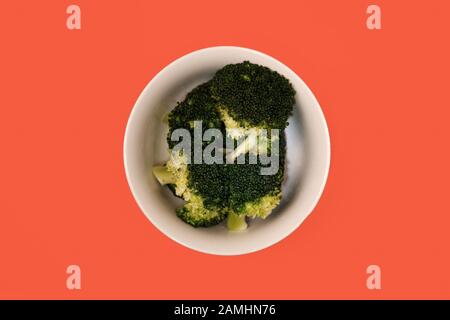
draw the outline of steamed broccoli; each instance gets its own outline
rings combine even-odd
[[[225,212],[219,208],[214,208],[210,209],[205,206],[202,197],[197,195],[193,195],[191,199],[182,207],[176,210],[177,216],[185,222],[195,227],[208,227],[216,225],[223,221],[225,218]]]
[[[184,206],[176,210],[177,216],[187,223],[195,227],[207,227],[215,225],[223,221],[226,217],[226,210],[227,188],[222,183],[222,167],[217,165],[210,165],[202,164],[198,165],[186,163],[186,157],[181,152],[172,152],[169,161],[163,166],[154,166],[153,172],[158,181],[163,185],[169,185],[176,196],[183,198],[187,202]]]
[[[270,214],[280,203],[282,196],[282,186],[284,179],[285,156],[286,146],[286,142],[285,135],[283,134],[278,138],[280,139],[279,150],[279,168],[275,175],[261,175],[260,169],[264,166],[259,163],[255,164],[227,165],[227,178],[229,190],[228,206],[231,212],[238,216],[244,216],[252,218],[259,218],[266,219]],[[277,152],[275,149],[269,152]]]
[[[230,190],[229,203],[229,225],[231,220],[241,229],[245,222],[241,217],[261,218],[265,219],[280,203],[282,196],[281,188],[284,178],[284,159],[286,147],[284,129],[288,125],[287,121],[292,112],[295,101],[295,91],[288,80],[276,72],[265,67],[247,62],[229,65],[218,71],[211,83],[211,91],[213,99],[217,101],[219,113],[228,133],[234,140],[253,133],[261,139],[260,133],[262,129],[277,129],[281,130],[279,145],[280,169],[276,175],[260,176],[260,165],[250,165],[250,164],[230,166],[228,180]],[[256,148],[255,140],[248,138],[239,147],[229,154],[233,159],[237,158],[240,154],[253,153],[259,154],[261,150]],[[261,142],[266,144],[270,153],[270,141],[277,138],[269,135]],[[238,216],[242,222],[238,224]]]
[[[182,102],[178,103],[174,109],[168,114],[169,133],[167,139],[171,155],[169,160],[166,165],[167,169],[175,178],[167,183],[169,187],[175,195],[184,199],[187,203],[181,208],[177,209],[177,215],[185,222],[195,227],[208,227],[222,222],[226,217],[226,212],[225,208],[227,191],[226,187],[222,182],[221,165],[212,165],[187,163],[186,158],[181,151],[176,153],[171,150],[178,143],[171,140],[171,137],[174,130],[181,128],[188,129],[193,137],[194,121],[202,121],[203,127],[203,132],[210,128],[215,128],[220,130],[224,130],[223,124],[210,93],[209,83],[204,83],[192,90]]]
[[[167,185],[179,197],[183,198],[186,202],[182,208],[177,209],[177,215],[185,222],[195,227],[208,227],[219,223],[228,217],[227,225],[230,230],[241,231],[247,228],[246,218],[266,218],[281,201],[284,171],[286,144],[284,131],[295,101],[295,92],[288,80],[279,74],[265,67],[247,62],[229,65],[218,71],[212,80],[197,87],[189,93],[183,101],[178,103],[167,117],[169,128],[169,135],[167,139],[171,155],[169,161],[163,166],[156,166],[153,171],[160,184]],[[176,143],[170,139],[174,129],[183,128],[189,130],[192,134],[194,130],[194,121],[202,121],[203,131],[210,128],[219,129],[223,134],[223,146],[227,136],[237,139],[252,132],[258,136],[263,129],[280,129],[279,150],[270,150],[262,151],[254,146],[257,140],[248,139],[235,150],[226,152],[223,156],[224,164],[187,164],[185,155],[181,152],[171,152]],[[261,168],[265,166],[259,162],[255,164],[227,164],[224,160],[252,153],[256,154],[264,152],[270,155],[274,152],[279,152],[279,171],[273,175],[261,175]],[[276,138],[269,135],[264,142],[270,146],[270,141]]]
[[[203,132],[210,128],[216,128],[224,131],[224,126],[216,106],[216,102],[212,99],[210,91],[210,82],[207,82],[200,85],[187,94],[186,98],[181,102],[178,103],[175,107],[168,115],[169,133],[167,137],[167,140],[170,150],[178,143],[171,140],[171,136],[174,130],[181,128],[189,130],[192,135],[194,128],[194,121],[202,121],[203,127]]]
[[[227,65],[216,73],[211,83],[211,91],[212,97],[217,103],[224,121],[228,128],[264,128],[269,129],[274,128],[282,130],[288,125],[287,120],[291,116],[295,99],[295,91],[288,79],[270,69],[247,61],[242,63]]]
[[[295,91],[289,81],[280,74],[265,67],[245,61],[243,63],[228,65],[217,72],[210,85],[212,98],[216,101],[218,111],[226,129],[226,133],[234,139],[240,139],[241,137],[255,135],[259,137],[259,145],[263,144],[269,146],[271,141],[270,137],[261,137],[262,129],[277,129],[283,131],[288,125],[287,119],[291,116],[295,100]],[[241,145],[240,149],[235,150],[231,157],[236,158],[239,154],[250,152],[257,155],[260,151],[256,150],[255,140],[247,138]]]

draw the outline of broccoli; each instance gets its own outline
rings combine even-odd
[[[262,129],[277,129],[283,131],[288,125],[287,119],[291,116],[295,100],[296,93],[291,84],[286,78],[269,68],[245,61],[243,63],[228,65],[217,72],[210,85],[211,96],[216,102],[220,117],[224,124],[227,134],[234,139],[240,139],[241,137],[254,135],[259,137],[259,145],[265,145],[270,146],[270,136],[266,137],[261,136]],[[255,145],[255,141],[247,138],[235,152],[229,155],[234,160],[240,154],[250,152],[255,154],[259,153]]]
[[[238,229],[245,229],[245,217],[257,217],[265,219],[280,203],[282,195],[281,188],[284,178],[284,159],[286,146],[284,130],[291,115],[295,101],[295,91],[288,80],[276,72],[265,67],[247,62],[229,65],[218,71],[211,83],[211,92],[213,99],[217,101],[218,109],[228,135],[235,139],[248,136],[251,132],[260,138],[261,129],[277,129],[282,130],[279,143],[280,149],[280,169],[276,175],[270,176],[260,176],[260,165],[244,165],[230,166],[227,178],[229,186],[229,207],[228,226],[233,226]],[[247,138],[239,147],[229,154],[232,160],[236,159],[240,154],[253,153],[259,154],[261,150],[255,148],[255,140]],[[270,141],[277,138],[269,135],[260,143],[265,143],[269,148],[270,153]]]
[[[217,111],[216,102],[212,99],[210,91],[210,82],[207,82],[200,85],[187,94],[186,98],[181,102],[179,102],[171,112],[167,115],[169,128],[169,132],[167,138],[169,149],[171,149],[175,146],[177,142],[172,141],[171,138],[173,131],[180,128],[186,129],[193,133],[194,126],[193,125],[194,121],[202,121],[203,125],[203,132],[210,128],[216,128],[221,130],[225,129],[218,110]]]
[[[295,99],[295,92],[289,80],[269,68],[265,67],[247,61],[237,64],[227,65],[216,73],[210,84],[212,97],[217,103],[224,122],[227,128],[264,128],[269,129],[273,128],[282,130],[288,126],[287,120],[291,116]]]
[[[231,212],[229,213],[228,214],[227,223],[227,227],[230,231],[239,232],[244,231],[246,230],[248,225],[247,226],[246,217],[243,215],[236,215],[235,213]]]
[[[263,219],[267,218],[275,207],[280,203],[282,194],[282,186],[284,179],[286,140],[284,132],[280,137],[279,152],[279,169],[277,173],[273,175],[261,175],[260,169],[263,165],[259,163],[253,164],[227,165],[227,174],[226,178],[228,182],[229,191],[228,206],[233,213],[239,216],[245,216],[253,218],[258,217]],[[277,152],[274,150],[271,152]]]
[[[172,152],[169,161],[163,166],[154,166],[153,172],[158,181],[163,185],[168,185],[174,194],[179,197],[183,198],[186,202],[184,206],[176,210],[177,216],[187,223],[195,227],[208,227],[221,223],[226,217],[226,209],[227,189],[222,182],[222,167],[218,165],[210,165],[202,164],[198,165],[186,163],[186,158],[181,151],[177,152]]]
[[[157,179],[158,181],[161,185],[165,185],[172,186],[176,188],[176,180],[175,176],[171,174],[168,170],[166,165],[162,165],[164,166],[154,166],[152,170],[154,175]]]
[[[185,222],[195,227],[208,227],[216,225],[222,222],[225,218],[225,212],[219,208],[210,209],[205,206],[202,197],[197,195],[193,195],[189,201],[182,207],[176,210],[177,216]]]
[[[288,80],[271,69],[247,62],[226,66],[217,72],[213,79],[200,85],[190,92],[183,101],[178,103],[166,117],[169,128],[168,143],[171,155],[166,165],[153,167],[153,174],[162,185],[167,185],[172,192],[186,201],[184,206],[176,210],[177,216],[187,223],[195,227],[207,227],[215,225],[228,218],[227,223],[228,228],[233,231],[244,231],[247,227],[246,218],[266,218],[281,201],[286,148],[285,129],[295,101],[295,92]],[[261,175],[261,168],[265,166],[259,162],[255,164],[246,163],[237,165],[226,163],[227,159],[234,160],[240,155],[278,152],[269,148],[265,151],[255,148],[257,140],[248,138],[236,149],[224,154],[224,164],[188,164],[182,151],[172,152],[176,144],[171,138],[173,131],[179,128],[188,129],[192,136],[195,121],[202,121],[204,131],[210,128],[217,128],[223,133],[224,143],[227,135],[236,140],[251,133],[259,135],[263,129],[278,129],[282,131],[279,137],[279,170],[275,175]],[[270,146],[269,142],[277,137],[270,136],[270,132],[263,142]]]
[[[215,225],[223,221],[226,217],[226,210],[225,210],[227,191],[222,182],[221,165],[187,164],[186,158],[180,150],[176,153],[171,151],[177,142],[172,141],[171,136],[174,130],[181,128],[188,129],[193,136],[194,121],[203,121],[203,132],[211,127],[223,131],[224,127],[214,101],[211,97],[208,82],[197,87],[190,92],[183,101],[178,103],[175,107],[167,116],[169,127],[169,133],[167,139],[171,155],[165,167],[170,174],[177,178],[168,179],[160,175],[156,177],[161,184],[167,184],[169,188],[175,195],[184,199],[187,203],[181,208],[177,209],[177,216],[187,223],[195,227],[207,227]]]

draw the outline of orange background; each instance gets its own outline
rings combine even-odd
[[[449,23],[450,4],[447,0],[421,1],[316,1],[109,1],[105,0],[29,1],[2,1],[0,8],[0,142],[0,298],[377,298],[450,298],[450,203],[448,198],[450,117],[448,79],[450,72]],[[122,162],[122,145],[127,118],[136,99],[149,80],[171,61],[194,50],[214,45],[238,45],[262,51],[284,62],[300,75],[317,95],[329,124],[332,142],[332,165],[326,190],[316,210],[294,234],[275,246],[254,254],[237,257],[219,257],[194,252],[175,243],[160,233],[140,212],[128,189]],[[66,266],[77,263],[82,268],[82,291],[70,291],[65,288]],[[366,27],[366,8],[371,2],[381,6],[383,31],[369,31]],[[77,3],[82,9],[82,31],[69,31],[66,27],[66,6]],[[382,267],[382,291],[369,291],[366,287],[366,267],[376,263]]]

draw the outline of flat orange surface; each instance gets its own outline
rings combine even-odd
[[[449,162],[450,115],[449,82],[450,67],[449,22],[450,2],[445,0],[421,1],[387,0],[307,1],[109,1],[105,0],[39,1],[2,1],[0,8],[0,148],[0,298],[247,298],[251,299],[348,298],[450,298],[450,239]],[[332,140],[332,165],[326,190],[316,210],[296,232],[279,244],[257,253],[238,257],[219,257],[194,252],[177,244],[160,233],[139,210],[128,188],[122,162],[123,137],[129,113],[142,89],[155,74],[174,59],[197,49],[217,45],[237,45],[260,50],[282,61],[299,74],[316,94],[326,116]],[[369,31],[366,26],[366,7],[373,2],[382,9],[382,31]],[[373,263],[382,268],[382,291],[369,291],[366,286],[366,268]],[[66,266],[78,264],[82,271],[82,290],[73,292],[66,288]],[[66,28],[66,6],[78,4],[82,11],[82,30],[71,31]]]

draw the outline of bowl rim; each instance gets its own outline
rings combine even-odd
[[[293,232],[297,230],[312,213],[318,204],[324,192],[329,175],[331,164],[331,141],[328,124],[321,106],[315,95],[309,87],[298,74],[281,61],[261,51],[245,47],[237,46],[211,46],[192,51],[173,60],[158,72],[145,86],[142,90],[133,106],[127,121],[123,138],[123,162],[127,183],[132,195],[140,210],[156,229],[170,239],[182,246],[194,251],[206,254],[222,256],[236,256],[254,253],[271,247],[289,237]],[[208,51],[216,51],[219,50],[239,50],[262,56],[267,59],[272,60],[289,70],[298,82],[302,84],[314,100],[316,104],[324,130],[326,154],[324,154],[326,164],[320,187],[307,211],[305,217],[292,224],[291,228],[280,237],[271,242],[271,244],[265,245],[255,249],[246,250],[236,253],[215,252],[211,250],[206,250],[184,242],[168,232],[152,219],[151,215],[147,214],[141,200],[138,196],[130,176],[130,167],[127,156],[127,149],[130,142],[130,125],[136,115],[138,107],[149,89],[164,74],[166,70],[171,68],[175,65],[181,63],[185,60]],[[289,78],[292,82],[294,79]]]

